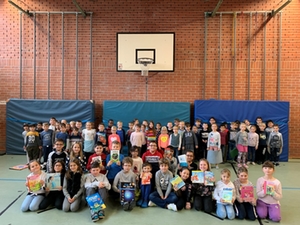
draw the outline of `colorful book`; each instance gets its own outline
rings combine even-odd
[[[29,168],[28,167],[28,165],[26,164],[22,165],[18,165],[10,167],[9,168],[9,169],[14,170],[21,170]]]
[[[221,198],[225,201],[223,202],[226,203],[232,204],[233,193],[233,189],[231,188],[223,188],[222,194]]]
[[[147,185],[151,184],[151,173],[150,172],[148,173],[144,173],[143,171],[141,179],[141,184],[143,185]]]
[[[214,186],[214,173],[211,171],[205,171],[204,176],[204,185],[207,186]]]
[[[102,164],[102,160],[101,156],[95,156],[94,158],[93,156],[91,163],[96,162],[98,162],[101,166]]]
[[[110,159],[114,162],[118,162],[119,160],[119,154],[120,156],[119,150],[110,150]]]
[[[36,175],[32,175],[27,177],[28,187],[29,191],[31,192],[35,192],[41,189],[42,185],[41,184],[40,175],[38,174]]]
[[[125,202],[130,203],[134,201],[135,199],[135,187],[134,183],[128,182],[121,182],[120,187],[120,197],[121,205],[124,205]]]
[[[274,183],[272,182],[265,181],[263,186],[264,192],[264,193],[268,195],[272,195],[274,193],[275,187]]]
[[[195,171],[192,171],[192,174],[191,179],[192,183],[204,183],[204,172],[199,170]]]
[[[184,153],[183,155],[179,155],[178,158],[180,167],[188,167],[187,158],[186,160],[186,156]]]
[[[241,186],[241,198],[244,200],[252,200],[254,196],[254,190],[253,186],[247,185],[249,186]]]
[[[171,184],[178,189],[183,188],[181,187],[185,186],[185,183],[180,176],[176,175],[175,177],[170,180]]]
[[[98,213],[101,209],[102,210],[106,208],[106,206],[103,201],[103,200],[99,194],[100,193],[96,193],[86,197],[86,200],[90,208],[94,213]]]
[[[60,173],[49,173],[47,174],[46,183],[46,187],[49,188],[50,191],[54,191],[61,190],[61,180],[60,175],[61,177]]]

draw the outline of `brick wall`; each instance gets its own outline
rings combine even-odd
[[[293,1],[280,13],[270,20],[264,28],[264,14],[254,12],[276,9],[286,1],[278,0],[267,1],[241,0],[224,1],[218,11],[253,11],[251,20],[249,14],[236,14],[236,50],[233,51],[234,34],[233,30],[234,16],[230,14],[218,14],[213,18],[207,18],[206,51],[205,50],[205,23],[204,12],[213,10],[218,1],[208,0],[190,1],[144,0],[134,1],[130,0],[92,1],[77,0],[79,4],[85,11],[92,11],[93,46],[92,59],[92,80],[90,80],[90,17],[84,18],[78,15],[78,77],[76,77],[76,15],[64,14],[64,74],[62,70],[62,18],[60,14],[50,15],[50,29],[47,25],[48,16],[36,14],[36,77],[34,77],[33,43],[34,39],[33,19],[22,14],[22,43],[23,57],[22,75],[20,80],[20,16],[18,10],[6,1],[0,1],[0,102],[10,98],[41,99],[88,99],[93,99],[97,102],[96,117],[101,118],[103,100],[187,101],[192,103],[196,99],[272,100],[290,101],[290,157],[300,157],[299,140],[295,134],[299,132],[299,115],[300,108],[298,94],[299,85],[300,55],[298,50],[300,46],[299,27],[300,1]],[[148,91],[145,90],[145,78],[138,73],[116,73],[116,32],[176,32],[175,73],[149,73],[148,82]],[[52,1],[14,0],[22,9],[34,11],[78,11],[71,0]],[[280,23],[282,28],[281,61],[280,86],[277,81]],[[5,128],[5,105],[0,105],[0,126]],[[0,134],[0,150],[5,150],[5,129]],[[50,32],[50,69],[48,77],[48,28]],[[266,57],[264,74],[264,31],[266,35]],[[250,43],[250,60],[248,56],[248,43]],[[250,63],[250,80],[248,70],[248,63]],[[207,60],[204,62],[205,51]],[[248,36],[251,31],[250,42]]]

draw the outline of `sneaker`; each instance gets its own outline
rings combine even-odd
[[[141,206],[143,203],[144,202],[143,199],[139,199],[141,200],[138,200],[136,204],[137,206]]]
[[[220,166],[216,165],[216,169],[219,169],[219,167]]]
[[[130,210],[129,209],[129,203],[128,202],[124,202],[123,206],[123,210],[126,211]]]
[[[129,201],[128,211],[131,211],[133,209],[134,205],[135,204],[136,204],[134,200],[130,202]]]
[[[99,217],[97,213],[94,213],[91,217],[92,221],[95,222],[99,220]]]
[[[105,218],[105,215],[103,210],[101,210],[98,212],[98,216],[100,220],[101,219]]]
[[[144,201],[143,202],[140,207],[143,208],[147,208],[148,206],[148,204],[146,200]]]
[[[176,212],[177,210],[177,208],[175,204],[173,203],[169,204],[167,206],[168,209]]]
[[[279,166],[280,165],[277,161],[275,164],[275,166]]]
[[[247,168],[248,168],[247,164],[243,164],[244,167]]]
[[[256,165],[255,162],[252,162],[252,165]]]
[[[151,201],[149,201],[148,206],[151,207],[155,207],[157,205]]]
[[[252,162],[248,161],[247,164],[248,165]]]

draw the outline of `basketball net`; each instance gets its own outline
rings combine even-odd
[[[150,63],[151,64],[153,63],[153,59],[151,58],[139,58],[138,61],[139,65],[140,63],[141,71],[141,76],[148,76],[148,72],[150,67]]]

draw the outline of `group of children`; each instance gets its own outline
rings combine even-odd
[[[149,206],[157,206],[175,211],[183,209],[189,209],[193,207],[197,210],[212,213],[214,209],[214,198],[217,202],[217,208],[216,212],[219,217],[233,219],[237,214],[240,219],[248,218],[253,221],[256,217],[254,206],[256,205],[258,215],[264,219],[267,215],[274,221],[280,221],[280,206],[278,201],[281,197],[281,183],[273,177],[274,165],[268,161],[263,164],[264,178],[258,180],[260,187],[257,186],[257,202],[254,197],[244,199],[240,197],[241,185],[249,186],[247,166],[246,162],[242,165],[240,161],[244,159],[246,137],[243,137],[245,131],[243,122],[235,138],[239,152],[238,161],[238,178],[233,184],[230,180],[230,171],[226,169],[221,170],[221,180],[210,186],[191,182],[192,170],[210,171],[210,165],[222,162],[227,156],[223,154],[221,145],[222,133],[226,127],[222,124],[219,132],[216,122],[209,125],[198,120],[191,131],[190,124],[177,120],[179,126],[168,123],[167,127],[155,129],[152,121],[141,126],[138,122],[129,123],[129,130],[125,133],[119,120],[117,127],[113,126],[113,122],[111,119],[107,128],[101,122],[98,133],[92,127],[92,123],[86,122],[86,129],[79,128],[67,131],[61,128],[67,126],[61,125],[59,131],[50,129],[49,123],[43,123],[43,131],[39,132],[35,130],[35,126],[30,126],[30,130],[24,137],[25,148],[30,161],[29,166],[31,173],[27,178],[26,185],[28,189],[28,193],[21,207],[22,211],[45,209],[51,204],[64,211],[78,211],[84,196],[89,196],[97,192],[105,203],[109,194],[113,198],[120,198],[121,192],[121,184],[127,182],[135,186],[135,197],[131,201],[122,203],[124,210],[132,210],[135,205],[145,208]],[[46,184],[47,176],[40,166],[42,148],[44,163],[47,173],[60,173],[60,185],[57,191],[51,191]],[[94,222],[105,217],[104,208],[100,208],[96,211],[91,208],[91,217]],[[179,154],[186,154],[187,166],[182,166],[176,161]],[[179,176],[184,183],[183,187],[179,188],[171,182],[174,176]],[[231,202],[225,202],[223,198],[223,189],[231,189]],[[266,194],[264,185],[266,180],[271,180],[273,187],[271,194]],[[120,152],[125,145],[130,147],[130,157],[126,157]],[[279,217],[277,217],[267,210],[274,207],[279,210]],[[69,139],[61,139],[61,132],[69,134]],[[29,143],[38,143],[38,148],[29,148]],[[76,140],[70,139],[74,131],[79,136]],[[231,137],[231,132],[227,130],[227,138]],[[280,133],[274,124],[274,132]],[[251,125],[249,134],[254,130]],[[206,131],[208,135],[201,135]],[[194,163],[195,158],[199,165]],[[216,182],[213,177],[212,182]],[[203,157],[207,156],[207,160]]]

